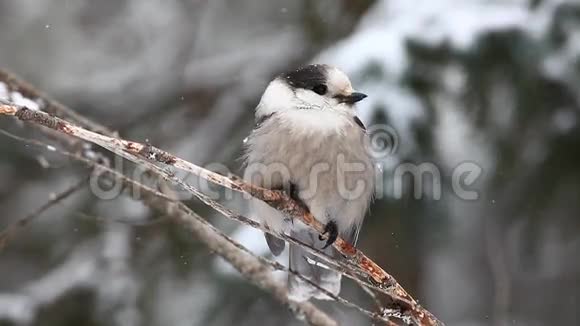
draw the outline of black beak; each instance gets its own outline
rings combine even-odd
[[[364,93],[354,92],[350,94],[352,95],[346,96],[344,96],[343,101],[344,102],[349,104],[353,104],[362,100],[368,96]]]

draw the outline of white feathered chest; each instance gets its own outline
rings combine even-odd
[[[324,223],[332,219],[336,222],[340,230],[347,231],[361,223],[373,193],[375,172],[373,163],[365,148],[367,137],[364,130],[355,120],[354,115],[334,111],[297,109],[275,113],[264,120],[252,133],[246,143],[247,148],[246,161],[247,165],[246,178],[256,184],[269,188],[278,189],[288,187],[290,183],[297,187],[300,199],[307,205],[315,217]]]

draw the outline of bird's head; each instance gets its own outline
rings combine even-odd
[[[301,68],[283,73],[278,76],[269,84],[264,93],[257,110],[257,115],[268,115],[279,111],[294,110],[349,110],[353,109],[355,104],[366,97],[365,94],[354,91],[350,81],[346,74],[337,68],[323,64],[307,65]]]

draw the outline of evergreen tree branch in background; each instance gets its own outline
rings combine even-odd
[[[265,228],[258,224],[226,209],[202,194],[196,189],[175,178],[173,174],[153,163],[160,163],[193,173],[205,179],[230,189],[247,194],[264,201],[276,208],[300,220],[322,233],[324,227],[309,212],[282,192],[259,188],[248,184],[235,177],[229,178],[206,170],[152,146],[124,140],[116,138],[114,134],[107,131],[112,137],[102,135],[74,125],[62,119],[47,114],[40,110],[32,110],[22,106],[11,103],[0,105],[0,114],[13,115],[24,121],[28,121],[36,125],[47,127],[60,133],[76,137],[99,145],[117,154],[157,173],[166,180],[176,182],[207,204],[229,217],[236,216],[238,221],[243,220],[248,224],[268,232]],[[357,272],[364,272],[377,283],[377,287],[365,281],[365,284],[386,293],[394,304],[395,310],[391,307],[382,311],[387,315],[395,315],[400,314],[403,318],[408,317],[416,324],[427,325],[436,325],[440,323],[435,317],[416,303],[412,298],[393,278],[367,257],[342,239],[338,239],[334,245],[339,251],[349,258],[346,267]],[[102,128],[95,128],[93,124],[82,119],[74,118],[78,123],[88,125],[93,129],[103,132]],[[18,89],[18,84],[11,79],[12,87]],[[274,289],[273,294],[278,290]]]

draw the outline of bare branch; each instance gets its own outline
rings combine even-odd
[[[0,232],[0,252],[4,249],[10,240],[14,238],[17,233],[23,228],[30,224],[33,220],[39,216],[48,209],[62,201],[74,193],[79,190],[86,184],[88,177],[83,179],[59,193],[52,196],[52,198],[40,207],[33,212],[26,216],[16,221],[5,228]]]
[[[68,119],[79,125],[96,132],[112,135],[116,135],[116,133],[104,126],[88,119],[60,103],[53,100],[48,100],[48,97],[28,83],[20,79],[16,76],[4,70],[0,69],[0,81],[4,83],[10,92],[18,92],[38,103],[44,103],[42,110],[52,115],[60,116],[60,117]]]

